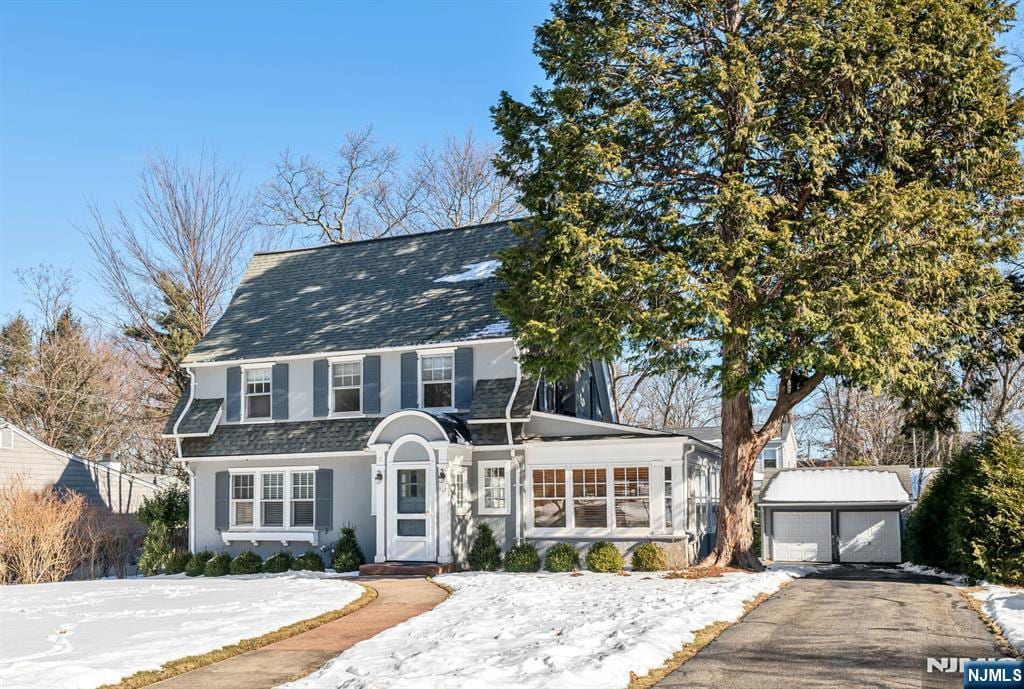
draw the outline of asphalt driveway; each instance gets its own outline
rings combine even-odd
[[[962,674],[927,672],[927,657],[1002,657],[992,635],[955,588],[936,578],[907,573],[897,569],[866,567],[839,567],[793,582],[751,612],[656,686],[663,688],[795,689],[829,687],[963,687]]]

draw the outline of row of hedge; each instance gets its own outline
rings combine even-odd
[[[906,549],[909,559],[916,563],[1001,584],[1024,584],[1024,439],[1018,431],[1005,427],[987,433],[977,442],[963,449],[932,478],[908,520],[906,531]]]
[[[215,576],[266,573],[278,573],[288,571],[325,571],[325,561],[315,550],[308,550],[298,558],[286,551],[281,551],[264,560],[254,551],[246,551],[232,558],[230,554],[205,551],[192,554],[185,550],[175,549],[169,551],[149,573],[177,574],[183,573],[189,576]],[[356,571],[366,561],[356,539],[354,528],[344,527],[341,538],[331,551],[329,560],[333,569],[340,572]]]
[[[503,568],[509,572],[538,572],[542,566],[540,554],[533,544],[523,542],[515,545],[503,556],[494,538],[493,532],[488,525],[482,523],[468,557],[470,569],[478,571],[495,571]],[[594,572],[613,573],[623,571],[625,564],[624,558],[617,547],[607,541],[596,541],[587,549],[584,560],[587,569]],[[572,544],[562,542],[549,548],[543,560],[543,568],[549,572],[568,572],[580,569],[580,553]],[[631,557],[632,570],[637,571],[658,571],[668,569],[668,562],[664,549],[656,543],[648,542],[635,547]]]

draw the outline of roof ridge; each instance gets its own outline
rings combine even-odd
[[[254,252],[253,256],[275,255],[280,254],[297,253],[372,243],[414,238],[429,235],[435,235],[482,228],[491,226],[504,225],[525,220],[530,216],[519,216],[511,218],[481,223],[403,234],[390,235],[344,242],[320,244],[315,246],[262,251]]]

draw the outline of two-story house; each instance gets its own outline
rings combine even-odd
[[[715,447],[685,435],[620,425],[611,403],[608,366],[595,361],[571,381],[537,382],[522,375],[514,336],[495,308],[497,253],[518,241],[507,223],[496,223],[435,232],[255,255],[222,317],[183,362],[193,382],[170,419],[165,433],[177,441],[179,459],[191,479],[190,548],[235,551],[252,548],[265,556],[276,550],[331,546],[344,525],[354,525],[362,548],[375,562],[463,563],[477,525],[488,522],[505,548],[525,538],[543,548],[557,541],[611,540],[625,550],[641,540],[678,540],[706,546],[717,488],[719,453]]]

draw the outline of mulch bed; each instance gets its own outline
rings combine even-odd
[[[672,572],[668,574],[665,578],[670,579],[697,579],[717,577],[727,573],[745,572],[747,570],[731,567],[715,567],[692,567]]]

